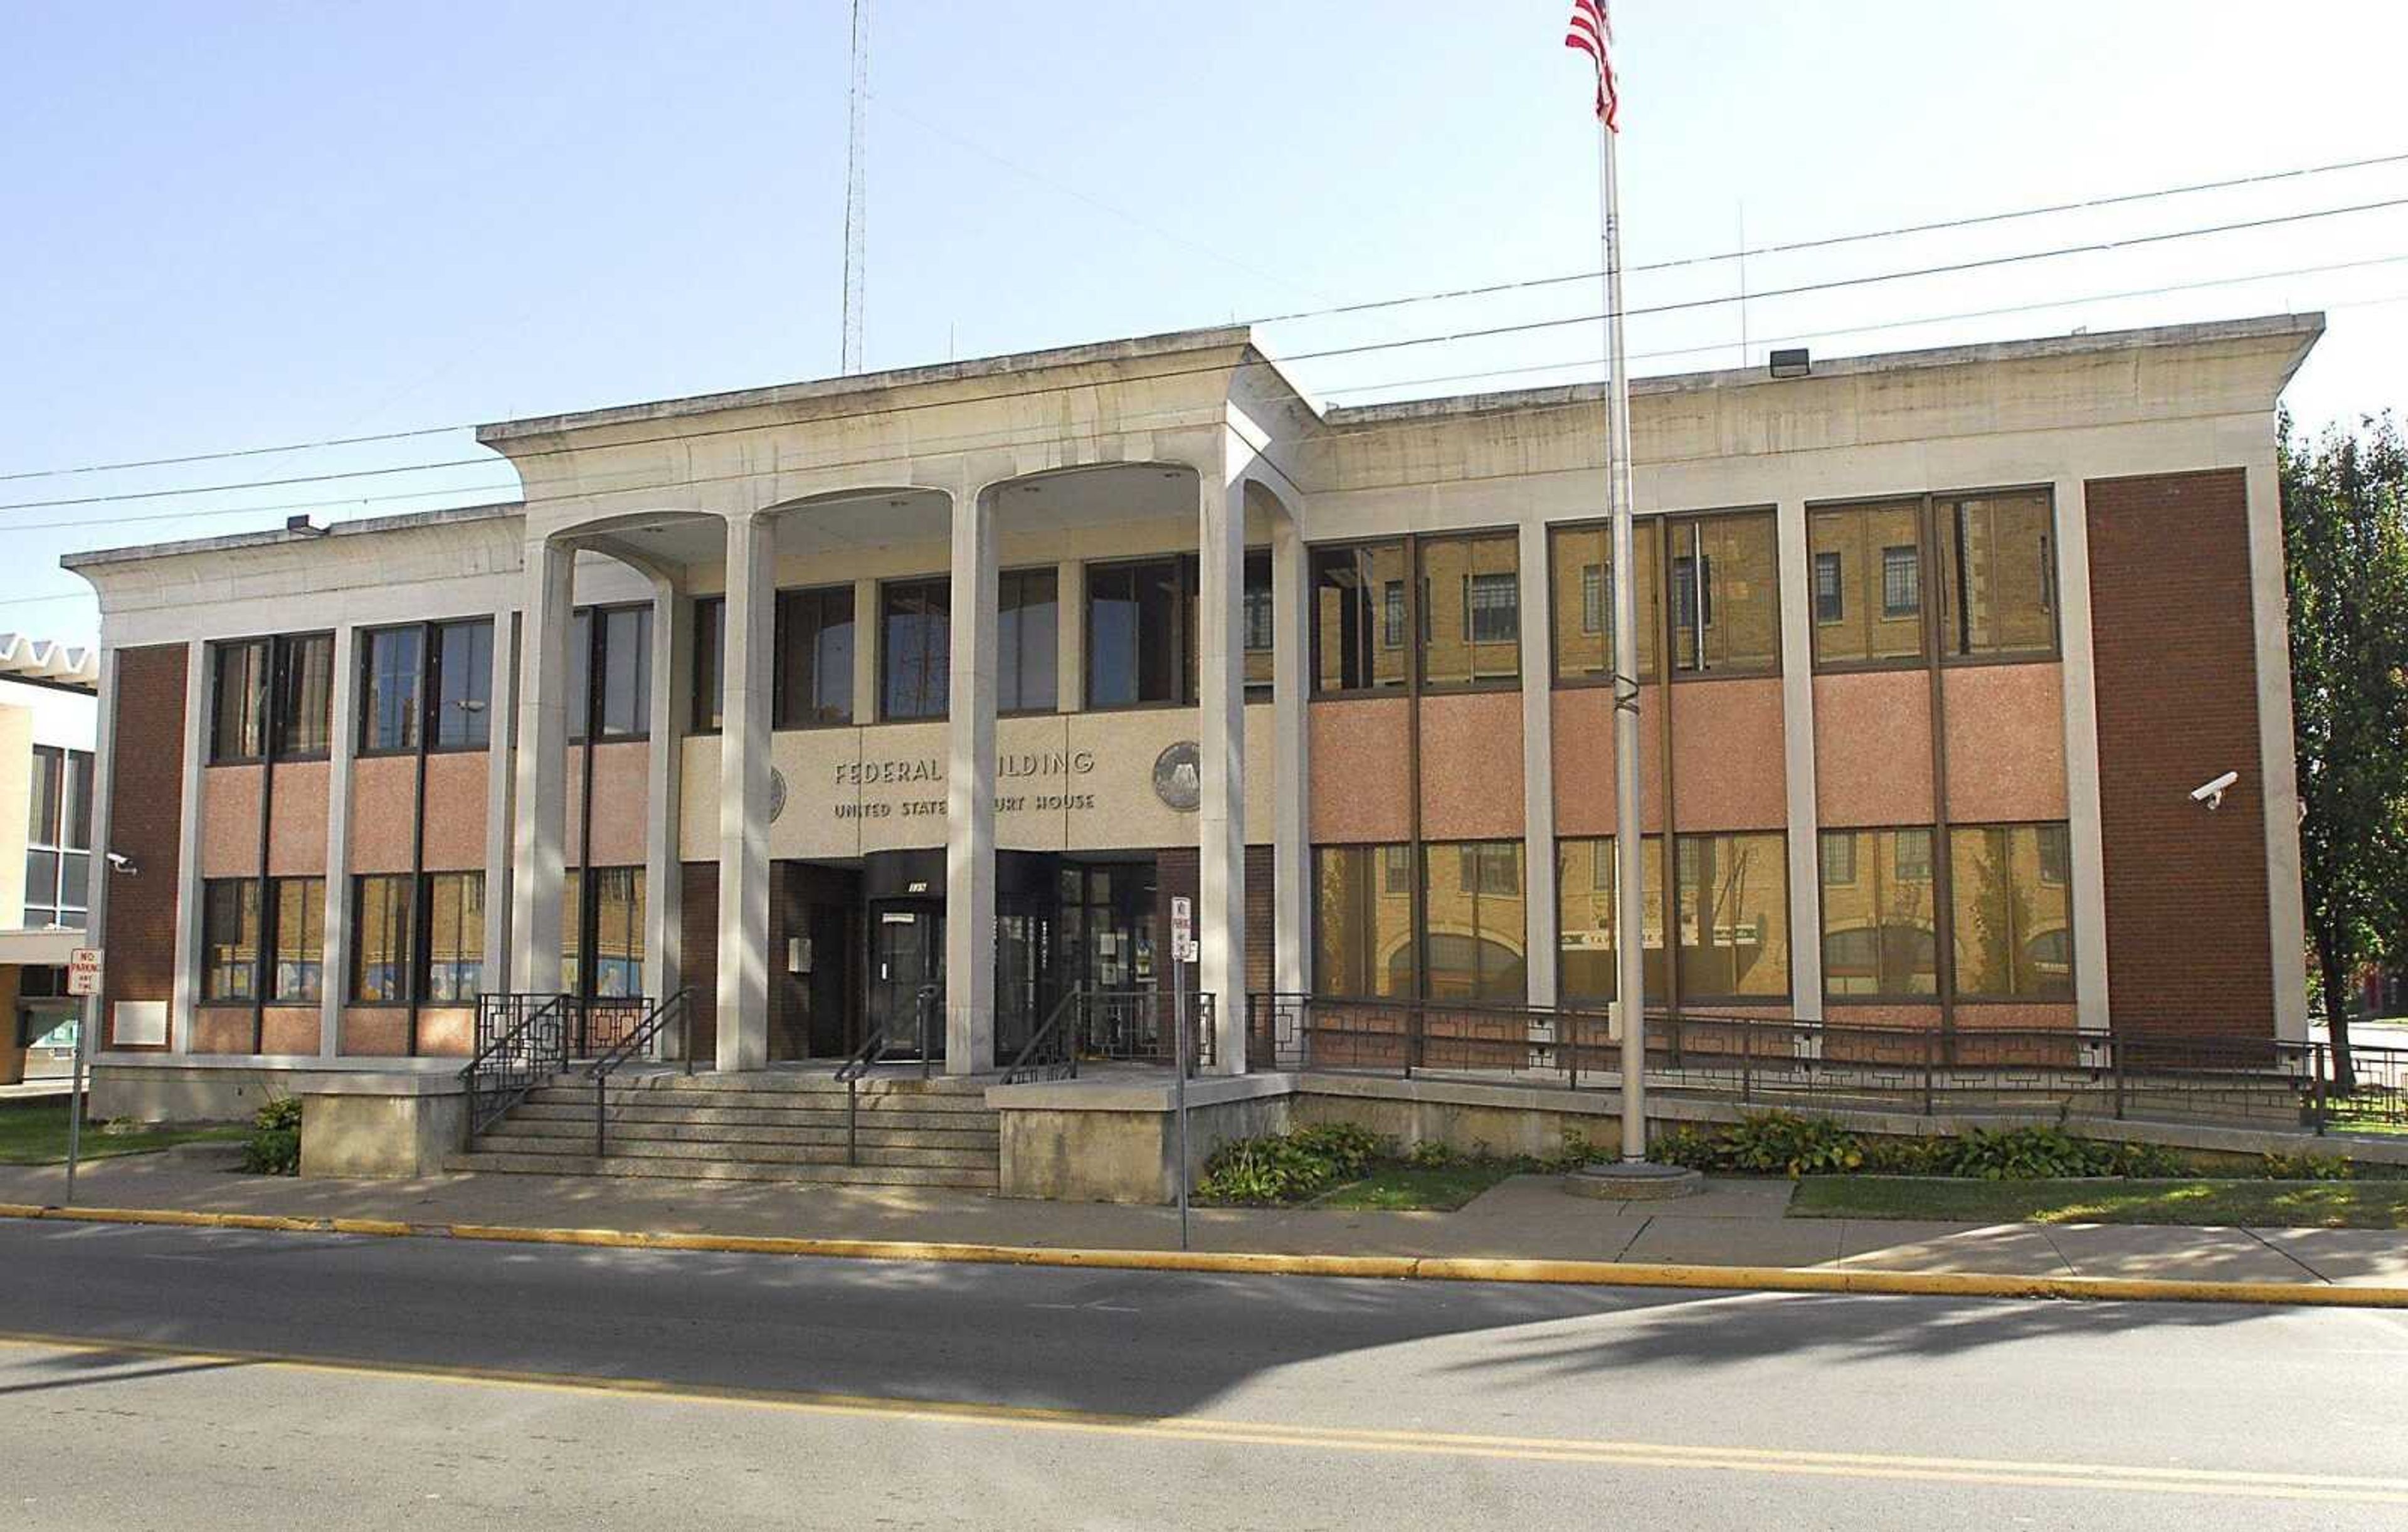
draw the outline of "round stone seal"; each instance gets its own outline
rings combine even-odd
[[[1158,756],[1153,767],[1153,784],[1159,799],[1175,811],[1187,812],[1197,809],[1200,795],[1200,754],[1196,741],[1181,741],[1167,747]]]
[[[788,794],[788,785],[781,771],[773,766],[769,780],[768,808],[767,819],[772,823],[781,818],[787,805]]]

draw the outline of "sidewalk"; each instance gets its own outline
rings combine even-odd
[[[2111,1225],[1981,1224],[1784,1218],[1790,1182],[1727,1179],[1681,1202],[1624,1204],[1570,1197],[1549,1176],[1512,1177],[1455,1212],[1199,1209],[1192,1213],[1195,1250],[1265,1254],[1481,1257],[2040,1278],[2094,1278],[2408,1287],[2408,1235],[2398,1231]],[[1170,1209],[1013,1200],[939,1190],[466,1174],[410,1181],[305,1180],[240,1176],[214,1167],[206,1153],[138,1155],[90,1164],[79,1174],[75,1203],[86,1207],[384,1220],[417,1224],[482,1224],[724,1236],[968,1243],[1045,1250],[1176,1251],[1178,1214]],[[58,1167],[0,1167],[0,1203],[51,1205],[63,1201],[64,1173]]]

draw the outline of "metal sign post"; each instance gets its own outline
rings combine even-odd
[[[1195,957],[1191,900],[1185,896],[1172,897],[1172,966],[1174,984],[1174,1107],[1176,1122],[1177,1191],[1182,1252],[1190,1249],[1189,1142],[1186,1081],[1188,1064],[1186,966]]]
[[[73,1205],[80,1146],[80,1125],[83,1119],[87,1060],[100,1010],[95,998],[101,994],[102,951],[94,948],[78,948],[71,952],[68,975],[69,995],[85,999],[78,1030],[69,1101],[70,1111],[64,1205]]]

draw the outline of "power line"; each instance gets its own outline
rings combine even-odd
[[[1950,230],[2398,164],[2408,163],[2408,151],[2228,179],[1784,243],[1741,249],[1626,267],[1627,273],[1643,273]],[[0,482],[165,466],[386,442],[473,430],[481,422],[472,421],[401,431],[331,437],[280,444],[0,474]],[[1592,280],[1601,274],[1594,271],[1426,293],[1257,317],[1248,323],[1269,324]],[[886,102],[886,108],[944,136],[943,131]],[[1038,179],[1037,175],[980,149],[982,153]]]

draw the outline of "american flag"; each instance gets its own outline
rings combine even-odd
[[[1618,133],[1618,94],[1610,52],[1612,38],[1608,0],[1573,0],[1566,46],[1591,55],[1597,70],[1596,112],[1607,129]]]

